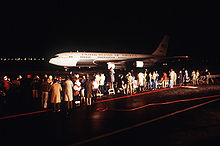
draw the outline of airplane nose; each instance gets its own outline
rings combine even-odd
[[[49,61],[49,63],[54,64],[55,64],[55,58],[51,58]]]
[[[68,66],[66,67],[76,66],[78,60],[71,58],[62,58],[56,57],[58,58],[51,58],[49,61],[49,63],[60,66]]]

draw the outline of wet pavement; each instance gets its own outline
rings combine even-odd
[[[171,89],[166,89],[151,91],[130,96],[109,96],[99,100],[91,106],[85,106],[75,109],[71,112],[70,116],[66,116],[66,112],[54,113],[49,111],[2,119],[0,121],[1,143],[5,145],[220,145],[220,117],[220,85],[208,85],[206,86],[200,86],[197,88],[192,88],[192,86],[184,87],[178,87]]]

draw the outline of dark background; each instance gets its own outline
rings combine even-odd
[[[170,36],[168,51],[168,56],[179,55],[185,55],[207,61],[211,60],[215,63],[219,63],[219,57],[218,53],[219,47],[218,42],[219,40],[220,12],[218,3],[209,2],[189,3],[185,2],[171,3],[166,2],[150,3],[144,3],[133,1],[118,1],[114,2],[104,1],[74,1],[55,0],[51,1],[6,1],[1,4],[1,37],[1,57],[30,57],[28,56],[50,57],[57,53],[67,51],[77,51],[119,52],[142,53],[152,53],[156,48],[165,34]]]

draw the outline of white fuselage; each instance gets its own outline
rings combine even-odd
[[[79,66],[84,64],[84,65],[88,64],[87,65],[93,64],[93,65],[97,64],[94,62],[106,62],[106,63],[119,60],[120,61],[125,61],[130,59],[141,58],[146,58],[151,55],[142,54],[138,54],[120,53],[109,53],[85,52],[67,52],[65,53],[60,53],[56,55],[54,55],[58,57],[51,58],[49,62],[49,63],[60,66],[70,67]]]

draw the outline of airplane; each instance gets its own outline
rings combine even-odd
[[[54,65],[61,66],[65,68],[72,67],[96,67],[100,65],[106,65],[109,67],[107,68],[120,69],[125,68],[132,65],[136,65],[136,67],[147,67],[152,66],[156,63],[167,58],[168,57],[166,57],[168,44],[169,36],[165,35],[156,50],[151,54],[140,54],[120,53],[112,53],[92,52],[67,52],[56,54],[55,57],[51,58],[49,61],[49,63]],[[188,58],[188,56],[178,56],[178,58]]]

